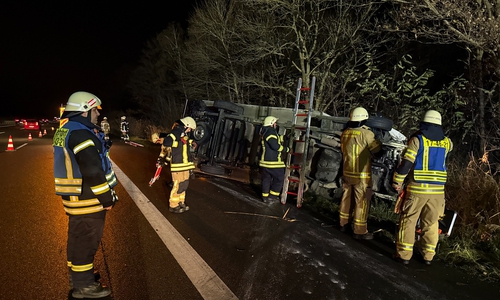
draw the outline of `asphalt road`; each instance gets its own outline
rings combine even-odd
[[[154,164],[159,150],[158,146],[133,147],[117,140],[111,150],[111,158],[115,165],[120,182],[116,189],[120,200],[107,216],[104,235],[96,260],[96,266],[103,284],[110,286],[113,292],[107,299],[243,299],[499,299],[500,293],[499,284],[482,282],[439,261],[429,267],[412,260],[408,268],[391,260],[393,245],[377,240],[360,242],[330,226],[303,208],[299,209],[292,205],[265,204],[258,201],[258,190],[247,184],[198,174],[190,183],[186,202],[191,208],[187,213],[176,215],[168,212],[169,179],[168,172],[164,172],[157,183],[149,188],[148,183],[155,170]],[[48,133],[39,139],[38,132],[32,132],[32,141],[28,141],[28,132],[16,127],[0,128],[0,179],[2,191],[0,198],[0,299],[70,299],[65,255],[67,222],[60,199],[54,193],[51,140],[53,133],[50,126],[44,126]],[[11,134],[16,151],[5,152]]]

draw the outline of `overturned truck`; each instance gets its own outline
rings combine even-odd
[[[249,183],[259,183],[258,163],[261,144],[260,131],[264,118],[270,115],[278,118],[278,133],[292,139],[303,139],[307,137],[296,127],[306,125],[307,118],[297,119],[296,124],[292,124],[295,114],[294,109],[288,108],[237,104],[226,101],[217,101],[200,100],[187,102],[186,113],[194,118],[197,123],[197,127],[193,132],[193,138],[198,145],[195,152],[199,172],[207,174],[229,178]],[[305,165],[306,190],[328,198],[339,198],[342,191],[342,155],[340,149],[340,136],[348,121],[347,117],[330,116],[324,113],[312,111],[309,129],[308,143],[289,143],[295,148],[290,151],[306,153],[306,157],[302,158]],[[393,122],[385,117],[373,116],[367,122],[367,126],[371,127],[376,136],[383,144],[383,155],[373,159],[372,168],[373,190],[378,197],[393,200],[397,194],[391,187],[392,176],[401,159],[401,154],[405,147],[405,137],[392,128]],[[308,145],[305,152],[304,145]]]

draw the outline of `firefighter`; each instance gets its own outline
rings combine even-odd
[[[374,134],[369,127],[365,125],[369,117],[367,110],[362,107],[358,107],[352,110],[347,127],[341,134],[341,149],[343,156],[343,194],[339,210],[341,231],[344,232],[351,230],[351,221],[355,239],[373,239],[373,234],[367,231],[367,222],[370,203],[372,195],[371,160],[372,156],[381,151],[381,142],[376,139]]]
[[[101,123],[101,128],[104,134],[104,136],[105,140],[109,140],[110,126],[109,121],[108,123],[107,117],[104,117]]]
[[[121,139],[125,141],[129,141],[129,123],[126,119],[126,116],[122,116],[121,118],[121,122],[120,126],[121,130]]]
[[[278,118],[273,116],[269,116],[264,119],[263,126],[261,130],[261,140],[262,152],[259,164],[261,171],[262,201],[266,203],[270,201],[274,202],[279,200],[280,193],[283,187],[285,170],[285,164],[282,157],[284,138],[278,134],[276,129]]]
[[[53,141],[54,153],[54,165],[55,187],[56,194],[61,196],[64,209],[69,218],[67,248],[67,263],[70,275],[70,285],[73,289],[72,296],[76,298],[92,298],[105,297],[111,293],[110,289],[95,281],[94,272],[94,257],[102,237],[106,213],[114,206],[117,197],[113,189],[117,184],[117,180],[111,166],[108,154],[109,149],[104,139],[104,134],[97,125],[101,100],[91,93],[83,92],[75,92],[68,99],[65,110],[61,119],[61,127],[55,132]]]
[[[196,128],[196,123],[194,119],[190,117],[185,117],[175,122],[170,133],[166,134],[152,134],[153,143],[162,143],[162,149],[157,161],[158,165],[164,166],[169,162],[173,183],[169,200],[169,211],[173,213],[182,213],[190,209],[185,203],[186,192],[192,172],[195,167],[191,152],[192,149],[196,148],[196,144],[188,137],[188,133]]]
[[[398,192],[402,192],[404,182],[405,186],[403,202],[400,218],[395,258],[406,266],[412,257],[415,241],[415,234],[417,222],[420,218],[420,237],[416,247],[426,265],[430,265],[434,256],[439,236],[439,217],[444,214],[445,199],[444,190],[447,178],[446,159],[453,146],[451,140],[445,136],[442,127],[441,114],[434,110],[429,110],[425,114],[420,124],[420,130],[413,134],[410,139],[402,160],[395,172],[393,178],[393,186]]]

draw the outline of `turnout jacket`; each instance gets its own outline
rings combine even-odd
[[[102,121],[101,124],[101,128],[102,130],[105,134],[109,134],[110,132],[110,125],[108,121]]]
[[[393,177],[393,182],[398,185],[402,185],[405,180],[407,181],[407,192],[419,194],[444,194],[444,186],[447,180],[447,171],[445,163],[448,153],[453,149],[453,145],[451,141],[448,137],[444,136],[436,138],[431,138],[427,137],[421,132],[417,132],[410,139],[401,163],[396,170]]]
[[[54,165],[55,187],[56,194],[62,196],[64,208],[68,215],[80,215],[104,213],[104,208],[114,205],[114,197],[112,188],[117,185],[117,180],[112,168],[109,158],[109,150],[104,140],[104,134],[98,131],[98,127],[81,116],[76,116],[69,119],[65,119],[61,122],[61,126],[55,133],[53,141],[54,153]]]
[[[129,122],[125,120],[126,121],[122,121],[120,125],[121,129],[121,132],[128,132],[129,130]]]
[[[341,135],[341,149],[343,156],[343,176],[349,183],[353,184],[361,182],[371,183],[371,156],[381,150],[381,142],[376,139],[374,134],[368,126],[363,125],[355,128],[348,128],[343,131]]]
[[[195,168],[194,162],[191,154],[192,140],[188,138],[188,136],[184,134],[184,130],[182,126],[176,126],[164,139],[163,146],[167,148],[171,147],[171,154],[172,156],[170,162],[171,171],[174,172],[187,171]]]
[[[284,150],[283,143],[283,136],[279,136],[275,128],[267,126],[263,127],[263,131],[261,143],[262,148],[262,152],[259,164],[260,167],[269,168],[285,168],[285,164],[282,158],[282,151]]]

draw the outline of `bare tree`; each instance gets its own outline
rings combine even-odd
[[[173,70],[181,70],[179,59],[179,55],[182,46],[178,44],[181,40],[182,32],[177,25],[171,24],[170,26],[148,42],[142,54],[139,66],[132,76],[129,86],[135,98],[143,108],[143,113],[149,116],[151,121],[154,123],[167,126],[174,120],[182,115],[184,101],[180,99],[182,95],[181,91],[186,90],[177,84],[177,77]]]
[[[500,36],[500,0],[387,0],[395,5],[393,12],[395,24],[391,29],[399,32],[408,39],[427,43],[456,44],[466,49],[470,55],[467,61],[469,76],[472,85],[470,99],[475,104],[471,106],[472,118],[478,117],[478,134],[481,140],[481,151],[486,150],[487,126],[490,118],[486,115],[488,110],[496,105],[491,101],[491,96],[496,87],[500,72],[499,56]]]
[[[264,37],[268,42],[266,47],[261,48],[262,53],[271,53],[285,61],[289,67],[284,69],[290,73],[283,75],[288,77],[286,89],[290,91],[289,96],[294,96],[294,85],[298,77],[303,77],[303,86],[310,86],[310,77],[317,76],[315,110],[337,114],[347,114],[352,103],[345,103],[349,98],[348,86],[358,80],[357,68],[364,64],[368,54],[376,55],[375,50],[380,44],[380,40],[370,39],[373,17],[379,6],[372,1],[339,1],[317,0],[251,0],[246,1],[250,11],[258,11],[271,17],[273,21],[270,32]]]

